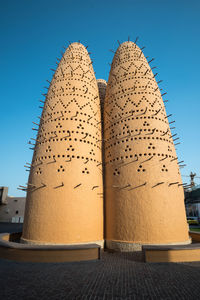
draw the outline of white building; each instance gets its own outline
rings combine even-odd
[[[23,223],[25,206],[26,198],[24,197],[14,197],[8,196],[8,187],[0,187],[0,222],[6,222],[19,223]]]

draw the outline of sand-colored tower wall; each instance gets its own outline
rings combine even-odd
[[[104,143],[104,104],[106,92],[107,82],[103,79],[97,79],[98,88],[99,92],[100,101],[101,105],[101,117],[102,135],[102,144],[101,142],[102,148],[102,161],[103,179],[103,189],[104,209],[104,221],[103,219],[104,227],[104,237],[105,235],[106,222],[105,213],[105,188],[104,190],[105,184],[105,166],[104,168],[105,155],[104,148],[105,150]]]
[[[107,82],[103,79],[97,79],[98,88],[99,92],[99,96],[102,109],[102,114],[103,112],[103,106],[105,98],[106,92]],[[102,121],[103,123],[103,118]]]
[[[188,228],[185,213],[183,188],[174,144],[161,94],[153,73],[144,55],[139,47],[132,42],[126,42],[120,45],[114,56],[109,77],[104,105],[104,128],[105,150],[105,178],[106,228],[106,243],[108,248],[135,249],[142,244],[170,244],[189,243]]]
[[[106,81],[102,79],[98,79],[97,81],[99,93],[100,102],[101,106],[101,118],[102,134],[102,161],[104,161],[104,129],[103,131],[104,127],[104,114],[103,116],[104,110],[104,104],[106,92],[107,83]]]
[[[73,43],[67,49],[58,65],[50,85],[46,98],[39,126],[29,178],[22,241],[30,243],[43,244],[67,244],[97,242],[102,243],[103,237],[103,199],[102,176],[101,137],[101,122],[99,92],[90,57],[85,47],[79,43]]]

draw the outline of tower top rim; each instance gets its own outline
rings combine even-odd
[[[86,47],[86,45],[85,47],[82,43],[78,42],[73,42],[70,44],[69,45],[66,49],[67,50],[71,50],[72,51],[74,46],[74,48],[80,47],[81,48],[88,53],[88,51]]]
[[[107,85],[107,81],[103,79],[97,79],[97,83],[105,83],[103,84]]]

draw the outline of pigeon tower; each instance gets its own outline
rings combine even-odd
[[[161,93],[152,70],[141,49],[134,42],[126,42],[120,45],[114,56],[109,77],[104,104],[104,114],[105,188],[106,234],[105,238],[107,247],[115,249],[126,250],[140,249],[142,244],[185,244],[190,243],[185,213],[183,188],[172,134],[166,113]]]
[[[40,124],[36,125],[37,135],[35,139],[34,151],[27,188],[27,197],[23,230],[22,242],[34,244],[76,244],[97,242],[100,246],[103,242],[103,199],[102,176],[101,135],[101,119],[100,104],[98,88],[91,60],[85,47],[79,43],[72,43],[67,49],[59,63],[49,86],[40,120]]]

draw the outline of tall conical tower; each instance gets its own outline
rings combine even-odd
[[[97,81],[99,92],[100,101],[102,105],[102,107],[105,99],[105,98],[107,83],[104,79],[97,79]]]
[[[141,244],[189,244],[188,227],[186,221],[183,190],[174,143],[161,94],[153,73],[147,61],[140,48],[132,42],[126,42],[120,45],[114,56],[109,77],[104,105],[104,127],[105,149],[105,171],[106,235],[106,243],[108,248],[117,248],[123,250],[131,250],[141,248]]]
[[[98,88],[99,92],[100,101],[101,105],[101,116],[102,134],[102,161],[103,179],[103,197],[104,201],[103,205],[104,209],[104,229],[104,238],[105,236],[106,221],[105,214],[105,188],[104,190],[105,184],[105,166],[104,168],[105,155],[104,148],[105,150],[104,143],[104,104],[106,92],[107,82],[103,79],[97,79]]]
[[[97,81],[99,93],[99,95],[101,106],[101,117],[102,133],[102,145],[104,144],[104,129],[103,131],[104,126],[103,121],[104,123],[104,115],[103,117],[104,109],[104,104],[106,92],[107,83],[106,81],[102,79],[98,79]],[[102,146],[102,155],[104,154],[104,146]],[[102,159],[103,161],[105,160],[103,159]]]
[[[89,54],[84,46],[79,43],[72,43],[67,49],[63,56],[51,81],[44,105],[36,140],[28,184],[27,200],[25,214],[22,241],[27,243],[44,244],[75,244],[95,242],[102,244],[103,238],[103,203],[101,141],[101,127],[100,104],[98,88]]]

